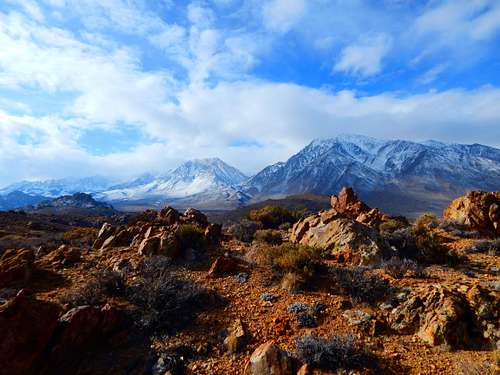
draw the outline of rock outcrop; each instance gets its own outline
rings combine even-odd
[[[42,356],[48,344],[56,329],[60,309],[56,304],[36,299],[30,296],[29,292],[23,289],[18,294],[15,298],[0,307],[0,330],[1,334],[0,345],[0,374],[4,375],[11,374],[32,374],[42,360]]]
[[[473,230],[476,230],[484,234],[500,236],[500,192],[492,192],[472,191],[466,195],[455,199],[444,211],[443,215],[445,219],[455,221]]]
[[[496,346],[500,340],[499,320],[500,298],[497,292],[489,292],[477,285],[470,288],[452,287],[445,287],[437,285],[418,288],[407,295],[403,302],[393,309],[389,314],[388,321],[391,328],[400,333],[408,334],[415,333],[424,342],[433,346],[444,344],[454,348],[464,348],[471,347],[473,339],[486,339]],[[482,337],[474,337],[477,331],[482,332]]]
[[[378,264],[382,259],[383,254],[387,251],[387,247],[380,237],[376,230],[368,226],[330,210],[313,215],[299,221],[293,226],[290,238],[291,242],[297,243],[313,247],[321,248],[327,250],[340,261],[355,265],[360,265],[369,266]]]
[[[251,356],[244,372],[245,375],[294,375],[293,364],[291,357],[272,342],[267,342],[258,347]]]
[[[0,287],[3,287],[11,283],[18,283],[16,282],[26,283],[30,280],[33,271],[35,256],[33,250],[29,249],[21,249],[15,250],[6,250],[0,258]]]
[[[143,256],[162,255],[172,258],[178,257],[181,253],[181,242],[179,238],[179,232],[182,225],[189,224],[197,227],[204,236],[207,244],[212,245],[217,245],[221,239],[221,226],[217,224],[210,224],[206,216],[201,212],[192,208],[187,209],[183,214],[171,207],[165,207],[159,212],[151,210],[147,210],[137,217],[135,222],[127,226],[122,226],[114,227],[107,223],[103,225],[94,244],[94,249],[104,253],[108,249],[118,247],[131,247],[136,249]]]

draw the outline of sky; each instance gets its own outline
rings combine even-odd
[[[197,1],[153,0],[1,0],[0,5],[0,186],[24,179],[30,180],[101,175],[123,180],[148,172],[164,172],[191,158],[218,157],[251,175],[267,165],[286,159],[316,138],[326,138],[345,133],[420,141],[431,139],[456,143],[481,143],[500,148],[500,0],[204,0]]]

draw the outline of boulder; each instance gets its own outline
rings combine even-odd
[[[260,345],[252,354],[246,366],[244,373],[246,375],[294,375],[292,358],[287,353],[283,351],[271,341]]]
[[[184,212],[183,217],[183,221],[187,223],[193,224],[197,224],[205,228],[208,224],[208,220],[206,216],[200,211],[193,208],[189,208]]]
[[[159,216],[160,219],[164,225],[173,225],[179,222],[180,218],[180,213],[176,210],[170,206],[166,206],[168,207],[165,207],[160,211]]]
[[[0,345],[0,374],[34,374],[42,360],[42,356],[48,345],[50,340],[53,335],[57,325],[60,309],[56,304],[44,301],[38,300],[30,296],[26,290],[21,290],[15,298],[6,304],[0,306],[0,330],[1,334]]]
[[[388,249],[387,245],[382,241],[377,231],[364,224],[359,223],[354,220],[335,213],[331,211],[326,211],[318,214],[313,215],[299,221],[293,226],[290,238],[291,242],[324,249],[330,251],[332,255],[341,261],[356,265],[372,266],[380,263],[382,256]]]
[[[141,242],[141,243],[138,250],[139,254],[147,256],[158,254],[160,246],[161,240],[160,236],[154,236],[146,238]]]
[[[175,233],[175,231],[165,231],[160,234],[159,254],[166,256],[172,259],[176,258],[180,255],[181,251],[181,245],[178,238]]]
[[[443,215],[445,219],[455,221],[466,226],[472,230],[476,230],[484,234],[500,236],[500,192],[492,192],[472,191],[466,195],[455,199],[444,211]]]
[[[15,250],[11,249],[4,252],[0,259],[0,287],[3,287],[11,283],[21,282],[22,283],[27,283],[31,278],[33,270],[35,257],[34,253],[32,249],[21,249]]]
[[[388,320],[390,327],[400,333],[412,333],[416,331],[418,337],[427,344],[434,346],[444,344],[448,345],[453,348],[462,347],[468,347],[470,344],[470,334],[473,328],[468,317],[469,308],[465,299],[457,290],[436,285],[423,287],[412,292],[407,297],[401,304],[391,311]]]
[[[228,273],[235,273],[238,269],[238,261],[234,257],[226,256],[218,256],[212,264],[208,272],[208,276],[221,276]]]
[[[73,247],[66,245],[61,245],[60,247],[54,250],[46,255],[42,258],[42,264],[49,265],[56,268],[67,267],[72,265],[80,261],[81,257],[81,253],[79,248]]]
[[[101,228],[95,241],[94,240],[93,249],[97,250],[101,248],[104,243],[109,237],[115,233],[115,229],[112,225],[108,223],[104,223]]]
[[[41,373],[71,373],[75,366],[83,358],[82,354],[96,349],[113,335],[125,327],[126,323],[125,315],[119,310],[106,304],[104,307],[94,306],[80,306],[72,309],[59,318],[57,325],[55,334],[52,341],[52,346],[45,363],[44,369]]]
[[[222,236],[222,226],[219,224],[212,223],[207,226],[205,230],[204,235],[210,245],[216,245],[220,243]]]

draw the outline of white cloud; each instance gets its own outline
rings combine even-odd
[[[448,64],[440,64],[433,67],[428,70],[417,79],[417,82],[421,84],[428,84],[433,82],[448,68]]]
[[[355,43],[346,47],[341,51],[339,60],[334,67],[334,71],[341,71],[355,75],[370,76],[379,73],[382,68],[382,60],[387,55],[391,48],[392,40],[389,36],[380,33],[379,35],[370,37],[364,37]]]
[[[270,0],[265,3],[263,7],[263,20],[264,24],[269,30],[282,33],[289,31],[302,17],[306,10],[306,0]]]

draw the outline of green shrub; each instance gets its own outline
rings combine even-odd
[[[379,227],[380,232],[384,233],[385,232],[395,232],[393,231],[406,227],[405,223],[400,220],[397,220],[391,219],[387,221],[380,224]]]
[[[254,237],[257,241],[262,242],[273,245],[279,245],[283,242],[282,240],[282,236],[280,231],[271,229],[265,229],[261,230],[257,230]]]
[[[289,243],[284,243],[280,245],[268,246],[262,246],[258,248],[257,261],[260,265],[267,265],[282,273],[296,271],[302,273],[308,269],[312,269],[315,263],[320,260],[321,256],[320,252],[317,249],[301,245]]]
[[[201,250],[205,248],[207,244],[206,239],[204,235],[204,230],[195,225],[189,224],[184,224],[179,226],[177,230],[176,235],[180,243],[181,249],[186,249],[191,248],[197,250]]]
[[[249,215],[249,219],[255,221],[260,222],[264,229],[276,229],[281,225],[285,223],[291,223],[295,222],[295,217],[292,212],[287,209],[283,207],[277,206],[273,206],[269,205],[256,210],[250,211]]]
[[[258,222],[253,221],[246,219],[242,219],[239,223],[231,224],[227,229],[227,233],[232,236],[236,239],[245,242],[251,242],[254,238],[255,233],[258,229],[262,228],[262,224]]]

